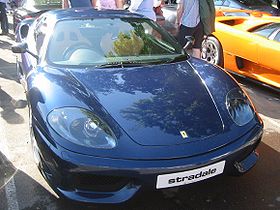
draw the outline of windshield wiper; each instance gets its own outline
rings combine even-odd
[[[188,58],[189,60],[189,55],[187,54],[181,54],[183,55],[175,56],[177,57],[167,59],[162,61],[162,63],[173,63],[187,60]]]
[[[99,65],[96,65],[96,68],[120,68],[131,67],[135,67],[142,66],[160,64],[171,63],[188,60],[189,56],[188,54],[182,54],[173,58],[166,58],[151,60],[149,60],[145,62],[125,61],[121,62],[107,63]]]
[[[133,67],[142,66],[147,64],[134,62],[129,62],[125,61],[125,62],[108,63],[107,63],[95,66],[98,68],[118,68]]]

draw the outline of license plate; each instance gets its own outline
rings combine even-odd
[[[209,178],[223,173],[225,164],[225,161],[223,161],[203,167],[200,168],[187,171],[174,173],[169,174],[159,175],[157,177],[156,189],[166,188],[184,185],[196,182],[207,179]]]

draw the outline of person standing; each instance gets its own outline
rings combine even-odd
[[[215,30],[215,16],[216,14],[214,2],[213,0],[199,0],[199,5],[200,17],[203,27],[204,36],[208,36],[214,32]]]
[[[161,4],[161,0],[131,0],[131,5],[130,3],[129,11],[136,13],[141,14],[155,21],[156,21],[156,15],[154,9],[154,7],[160,6],[158,5]]]
[[[193,36],[195,40],[193,45],[192,52],[193,57],[201,58],[201,46],[204,36],[210,35],[214,30],[215,13],[215,9],[213,0],[179,0],[177,10],[177,18],[176,22],[179,28],[178,37],[178,42],[183,46],[185,46],[187,40],[184,38],[187,36]]]
[[[92,5],[91,0],[62,0],[62,8],[66,8],[81,7],[92,7]]]
[[[6,6],[7,0],[0,0],[0,17],[1,23],[2,35],[7,35],[8,33],[8,21],[6,11]]]
[[[92,4],[94,8],[103,9],[123,9],[124,4],[123,0],[92,0]]]

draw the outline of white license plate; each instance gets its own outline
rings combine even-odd
[[[217,163],[213,164],[200,168],[182,172],[167,174],[162,175],[158,175],[157,178],[156,189],[166,188],[184,185],[196,182],[207,179],[209,178],[223,173],[225,164],[225,160]]]

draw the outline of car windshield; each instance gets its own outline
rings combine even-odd
[[[239,2],[244,5],[249,6],[269,6],[269,4],[263,1],[259,0],[236,0]]]
[[[61,20],[56,25],[48,47],[47,56],[47,61],[57,65],[72,66],[79,66],[83,65],[90,66],[98,66],[123,65],[138,65],[176,61],[179,58],[186,57],[183,50],[171,35],[155,23],[147,19],[133,18],[98,18],[94,19]]]

